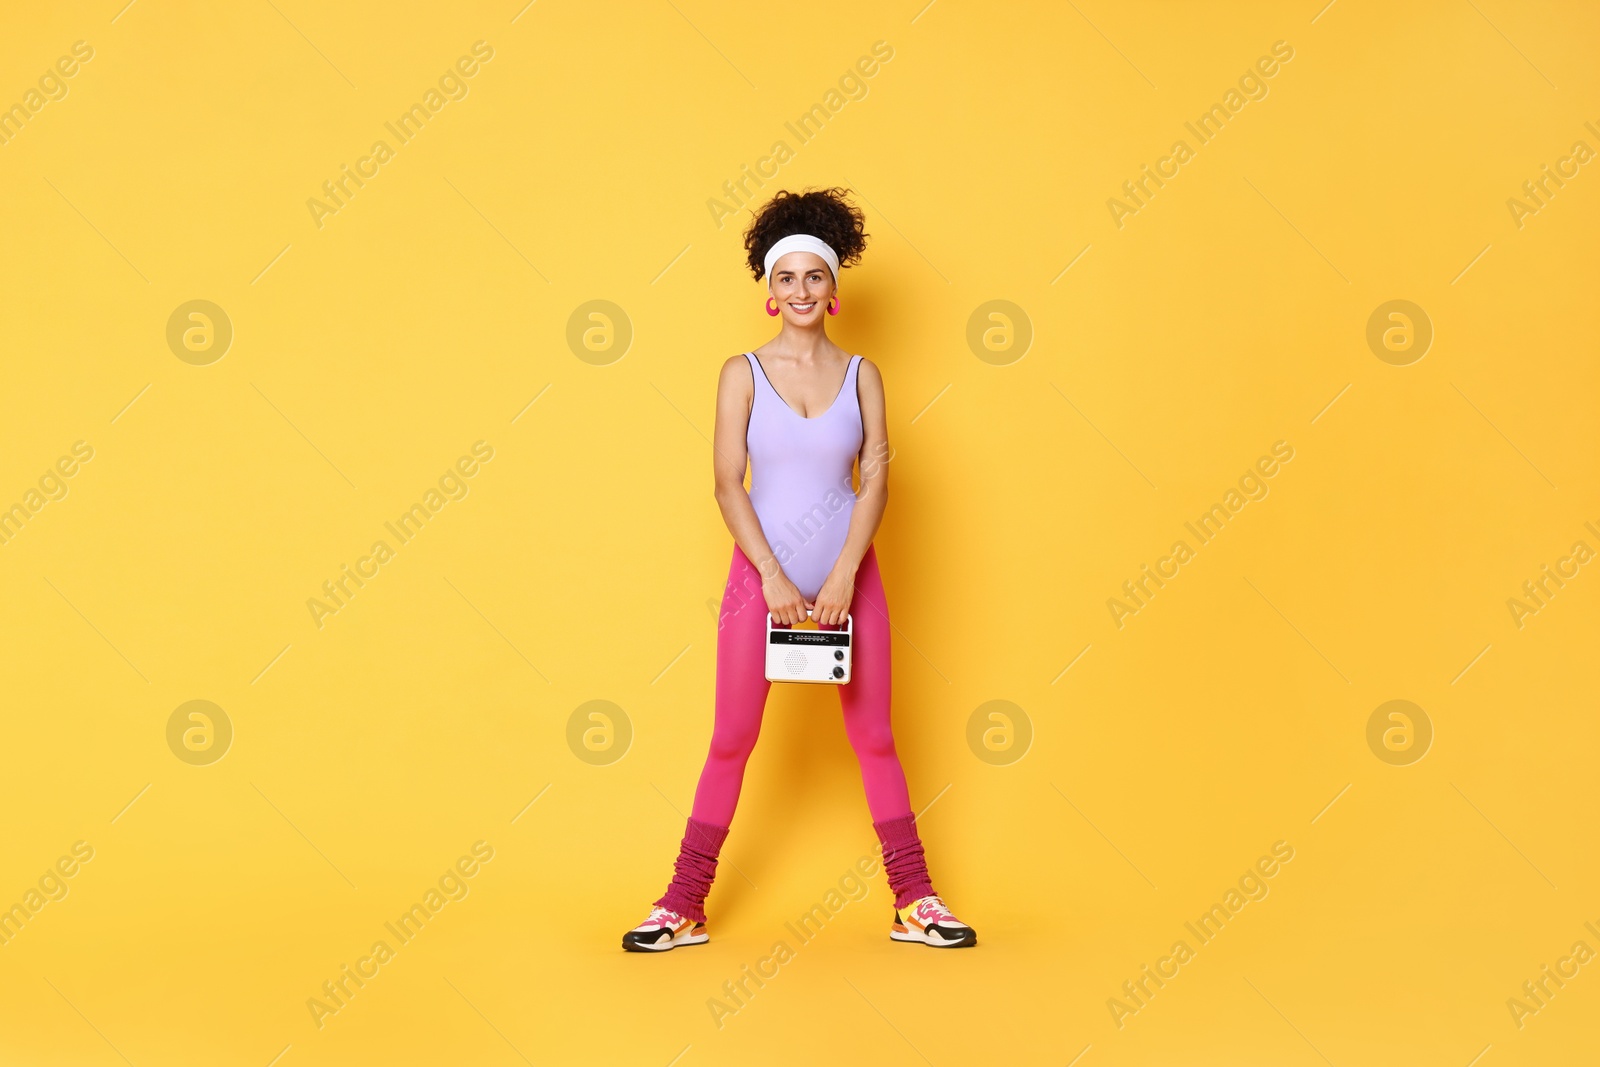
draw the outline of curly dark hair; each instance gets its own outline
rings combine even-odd
[[[812,234],[828,244],[838,256],[841,270],[859,260],[866,243],[863,212],[847,199],[848,190],[841,187],[807,190],[797,194],[783,189],[757,212],[744,235],[748,264],[757,281],[765,276],[764,258],[768,250],[781,238],[795,234]]]

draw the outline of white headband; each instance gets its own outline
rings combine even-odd
[[[764,257],[764,275],[769,277],[775,261],[783,255],[795,251],[803,251],[815,253],[826,261],[832,272],[836,285],[838,281],[839,263],[838,256],[828,244],[813,235],[805,234],[793,234],[782,238],[773,244]]]

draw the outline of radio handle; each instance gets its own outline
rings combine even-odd
[[[853,629],[853,613],[847,613],[846,618],[846,625],[847,629]],[[770,610],[767,614],[767,623],[769,629],[772,625],[772,616]],[[815,609],[806,609],[806,613],[808,618],[812,617],[815,613]]]

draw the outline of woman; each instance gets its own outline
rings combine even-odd
[[[837,190],[778,193],[757,215],[745,234],[748,263],[756,279],[767,278],[767,314],[783,318],[779,334],[757,350],[727,359],[720,372],[713,456],[716,498],[735,545],[719,619],[714,730],[672,880],[643,923],[623,935],[624,949],[657,952],[708,941],[704,904],[737,802],[746,763],[756,742],[770,685],[765,676],[766,614],[777,627],[795,625],[811,615],[822,629],[840,629],[851,614],[854,644],[851,682],[838,686],[847,734],[861,767],[868,806],[880,839],[895,912],[890,938],[940,947],[975,945],[975,931],[955,918],[931,885],[890,723],[890,624],[873,541],[887,501],[887,440],[883,381],[874,363],[846,353],[828,338],[822,311],[838,314],[838,269],[858,260],[865,243],[862,214]],[[860,458],[860,491],[852,489],[852,466]],[[743,489],[747,457],[751,467],[752,489]]]

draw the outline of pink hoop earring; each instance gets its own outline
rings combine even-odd
[[[838,296],[836,294],[831,300],[827,308],[828,315],[837,315],[840,303]]]
[[[765,302],[766,313],[770,316],[776,316],[780,313],[779,308],[774,305],[771,297],[769,296]]]

